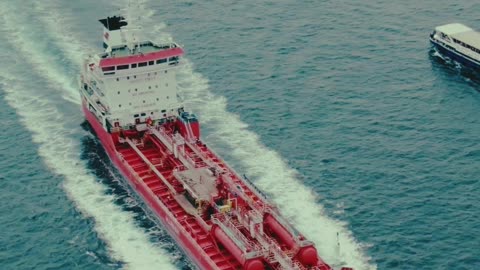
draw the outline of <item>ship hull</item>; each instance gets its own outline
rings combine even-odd
[[[453,48],[447,45],[446,45],[442,42],[437,41],[434,37],[430,37],[430,41],[433,46],[443,55],[449,58],[462,64],[467,67],[474,69],[480,69],[480,62],[472,58],[457,51]]]
[[[167,230],[169,234],[176,242],[193,263],[200,269],[210,269],[214,270],[219,269],[212,261],[208,261],[208,256],[201,250],[196,245],[183,229],[175,218],[170,217],[166,206],[161,203],[149,189],[147,186],[137,179],[135,175],[130,171],[125,163],[121,158],[120,153],[116,151],[113,141],[110,135],[97,120],[95,116],[90,112],[83,101],[82,108],[86,119],[92,128],[115,167],[119,170],[132,189],[142,198],[156,218]]]

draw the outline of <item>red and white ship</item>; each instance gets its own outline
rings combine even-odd
[[[113,162],[131,186],[140,196],[189,258],[199,269],[216,270],[311,269],[326,270],[333,269],[319,257],[313,242],[309,241],[289,224],[257,188],[245,178],[241,177],[233,170],[215,153],[201,141],[199,121],[194,114],[186,112],[177,94],[176,71],[184,51],[176,43],[156,44],[150,41],[134,41],[124,18],[115,16],[100,20],[103,26],[104,52],[84,59],[80,81],[80,92],[84,114]]]

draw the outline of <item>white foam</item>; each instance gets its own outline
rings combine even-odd
[[[49,51],[48,43],[44,40],[32,40],[32,36],[39,33],[36,33],[35,25],[25,25],[26,20],[23,18],[28,18],[27,14],[20,15],[19,12],[23,10],[29,10],[22,7],[20,8],[12,6],[11,3],[5,2],[1,2],[0,5],[3,15],[3,23],[2,25],[6,31],[10,33],[8,40],[12,45],[24,59],[28,59],[33,69],[42,74],[51,81],[55,81],[59,85],[62,92],[62,95],[70,100],[77,100],[78,105],[81,102],[75,89],[75,78],[69,77],[65,72],[65,70],[61,63],[56,63],[53,59],[52,55],[49,55]],[[32,23],[36,23],[35,19]]]
[[[95,222],[94,229],[108,245],[109,253],[114,259],[125,263],[125,269],[176,269],[168,255],[158,245],[154,245],[143,230],[135,225],[133,214],[122,210],[119,206],[114,204],[115,195],[107,195],[105,186],[99,183],[91,173],[85,169],[87,165],[80,158],[81,147],[79,141],[72,138],[72,134],[82,134],[83,130],[79,127],[73,129],[67,128],[66,123],[81,123],[82,117],[77,109],[73,110],[77,115],[67,115],[57,109],[54,104],[59,101],[59,97],[53,91],[62,92],[72,86],[69,79],[55,64],[50,62],[46,53],[35,48],[35,40],[31,39],[24,22],[19,22],[15,17],[24,18],[27,14],[16,14],[7,4],[3,3],[0,7],[7,38],[13,47],[17,49],[17,55],[11,57],[8,61],[16,60],[18,64],[11,67],[2,64],[2,87],[5,91],[5,97],[10,106],[16,109],[22,123],[32,134],[33,141],[39,145],[39,154],[52,171],[64,177],[63,186],[68,195],[85,217],[92,217]],[[48,90],[39,88],[31,79],[26,68],[30,65],[39,65],[35,69],[39,75],[43,76],[48,80],[44,83],[49,86]],[[29,62],[23,66],[21,61]]]
[[[37,2],[39,1],[33,3],[34,9],[36,14],[43,14],[37,17],[48,30],[48,34],[54,38],[51,39],[58,49],[62,51],[69,61],[79,68],[83,60],[84,55],[90,52],[95,52],[95,49],[88,46],[83,42],[79,42],[77,35],[69,26],[71,23],[68,18],[74,15],[65,11],[59,12],[60,6],[59,8],[60,3],[56,2]],[[99,38],[101,33],[100,26],[99,28]],[[76,76],[79,74],[73,74]]]

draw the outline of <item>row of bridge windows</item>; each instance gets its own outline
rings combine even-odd
[[[161,64],[169,62],[171,64],[177,64],[179,60],[179,56],[175,56],[167,59],[161,59],[143,62],[129,64],[123,65],[104,67],[103,66],[102,71],[106,72],[110,71],[121,70],[125,70],[131,68],[143,67],[150,66],[157,64]]]
[[[478,49],[465,43],[454,38],[453,37],[453,41],[458,44],[459,44],[464,47],[469,49],[477,53],[480,53],[480,49]]]

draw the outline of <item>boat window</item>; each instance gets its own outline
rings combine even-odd
[[[135,119],[136,118],[139,117],[139,114],[134,114]]]
[[[147,62],[140,62],[142,63],[138,63],[138,67],[142,67],[147,66]]]
[[[480,53],[480,50],[474,47],[463,42],[456,39],[453,39],[454,42],[461,45],[462,46],[474,52]]]
[[[154,61],[149,61],[149,63],[148,61],[149,65],[154,65]]]
[[[103,72],[108,71],[114,71],[115,70],[115,66],[110,66],[108,67],[102,67],[102,71],[105,71]]]
[[[156,61],[156,64],[160,64],[168,62],[167,61],[167,59],[160,59]]]
[[[178,56],[173,57],[169,58],[169,62],[176,61],[178,61],[179,57],[178,59]]]
[[[129,65],[119,65],[118,67],[117,65],[117,70],[124,70],[129,68]]]
[[[137,67],[137,63],[133,63],[135,64],[131,64],[131,68],[136,68]]]
[[[141,116],[146,116],[146,113],[141,113]]]

